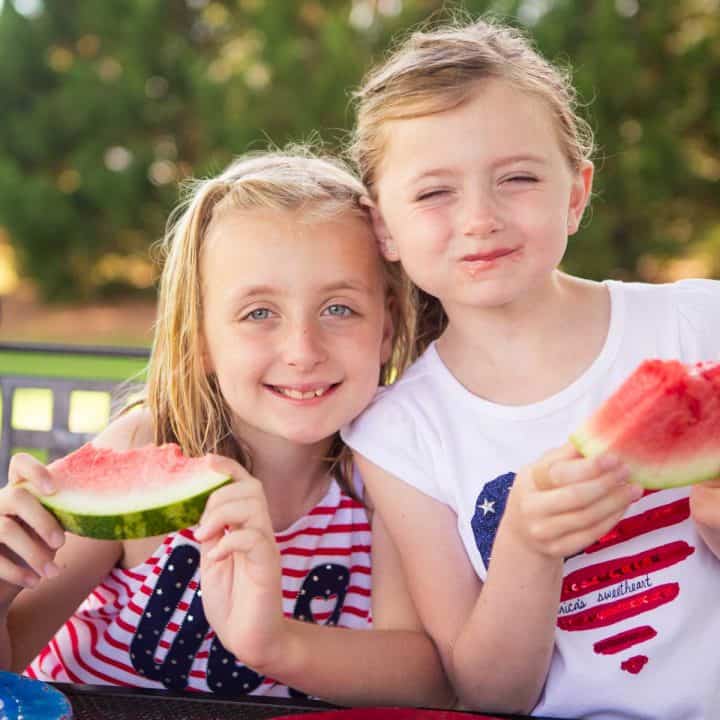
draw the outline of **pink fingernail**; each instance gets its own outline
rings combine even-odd
[[[59,576],[59,568],[53,562],[49,562],[43,567],[43,572],[46,578],[51,578]]]
[[[63,545],[65,541],[65,534],[59,531],[54,531],[50,537],[50,545],[53,549],[57,549]]]

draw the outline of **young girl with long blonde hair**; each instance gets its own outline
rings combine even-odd
[[[7,551],[0,562],[1,664],[40,679],[207,691],[227,695],[304,693],[343,703],[445,704],[450,698],[435,648],[419,624],[393,547],[379,522],[370,517],[338,430],[366,406],[379,384],[406,364],[412,341],[412,314],[407,291],[396,268],[381,260],[366,211],[360,204],[362,186],[339,162],[300,153],[262,153],[239,158],[218,176],[195,184],[169,229],[145,404],[114,421],[96,440],[95,445],[121,450],[174,441],[188,456],[212,455],[212,466],[236,480],[211,495],[199,526],[160,537],[120,542],[94,540],[66,534],[23,484],[47,493],[53,479],[44,466],[26,454],[13,457],[8,487],[0,492],[0,541]]]

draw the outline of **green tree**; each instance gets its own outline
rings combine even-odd
[[[46,0],[32,16],[18,12],[21,0],[4,0],[0,17],[0,226],[6,227],[25,271],[48,299],[87,298],[152,283],[143,263],[149,244],[161,235],[181,178],[215,172],[234,155],[256,147],[310,138],[316,129],[333,149],[342,143],[351,124],[350,93],[371,63],[380,59],[393,37],[421,20],[446,18],[461,9],[474,16],[489,11],[527,28],[550,59],[571,63],[598,140],[596,193],[591,220],[572,242],[566,261],[568,269],[589,276],[657,277],[665,259],[703,250],[720,258],[718,136],[720,132],[720,92],[714,79],[720,76],[720,22],[710,3],[694,0],[672,3],[641,3],[636,0],[468,0],[464,3],[433,0],[125,0],[121,3],[94,3],[87,0]]]

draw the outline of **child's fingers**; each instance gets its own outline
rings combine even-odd
[[[607,534],[621,519],[624,513],[624,509],[620,509],[616,513],[609,515],[593,525],[576,530],[548,542],[546,548],[546,552],[555,557],[568,557],[582,551],[600,538]]]
[[[27,588],[32,588],[36,587],[40,580],[39,576],[23,564],[17,561],[16,557],[8,557],[9,552],[6,550],[0,550],[0,580],[15,586]]]
[[[64,544],[65,538],[64,531],[53,515],[45,509],[34,495],[21,486],[7,487],[0,495],[0,517],[16,517],[20,520],[43,540],[54,551]],[[0,542],[4,542],[4,536],[0,530]]]
[[[529,466],[533,482],[537,489],[549,489],[554,487],[553,481],[551,475],[552,469],[556,463],[566,461],[580,457],[576,449],[569,442],[564,445],[551,450],[544,454],[539,461]]]
[[[231,458],[224,456],[210,453],[206,455],[209,468],[216,472],[232,476],[235,481],[242,481],[248,479],[255,479],[241,464]]]
[[[690,509],[691,515],[694,521],[709,528],[720,528],[720,493],[719,491],[720,485],[715,481],[701,483],[693,486],[690,491]]]
[[[237,552],[247,556],[252,561],[262,561],[265,555],[271,557],[271,550],[269,538],[260,530],[256,528],[244,528],[225,534],[207,554],[207,559],[214,562],[219,562]],[[274,537],[271,541],[274,545]]]
[[[4,514],[0,519],[0,543],[17,557],[20,562],[26,564],[38,575],[42,577],[54,577],[59,571],[53,562],[54,552],[36,535],[19,520]]]
[[[585,458],[579,455],[574,458],[559,460],[551,464],[544,473],[540,473],[536,480],[536,488],[544,490],[571,485],[591,480],[601,475],[606,475],[612,473],[616,475],[619,482],[625,481],[629,476],[629,471],[615,455],[603,455],[592,458]]]
[[[199,525],[194,532],[195,536],[198,540],[203,540],[218,534],[222,534],[227,527],[233,528],[245,525],[260,526],[266,522],[267,511],[263,499],[252,497],[225,503],[213,508],[206,508]]]
[[[606,521],[610,517],[621,516],[630,503],[642,494],[642,489],[638,485],[616,485],[610,490],[599,496],[593,501],[573,510],[557,514],[550,514],[547,504],[547,498],[541,496],[540,500],[544,505],[538,508],[538,515],[543,519],[533,523],[532,534],[539,540],[550,540],[592,528]],[[567,490],[563,488],[551,493],[559,493]]]
[[[248,475],[247,478],[225,485],[213,492],[209,497],[206,503],[205,509],[205,513],[211,512],[216,508],[233,501],[260,497],[264,497],[264,492],[261,483],[256,479]]]
[[[609,472],[589,480],[580,480],[572,484],[561,485],[551,490],[536,493],[534,499],[542,515],[555,515],[568,512],[579,511],[594,505],[608,496],[617,492],[629,492],[634,500],[642,495],[642,488],[635,484],[628,482],[627,470],[621,469],[617,471]]]
[[[32,456],[26,453],[16,453],[11,459],[8,471],[8,485],[11,486],[27,483],[33,486],[36,490],[38,494],[45,495],[52,494],[55,490],[51,475],[44,464]]]

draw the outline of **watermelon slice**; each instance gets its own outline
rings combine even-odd
[[[98,448],[90,442],[47,466],[57,490],[53,495],[38,496],[41,503],[52,512],[65,529],[75,534],[102,539],[131,539],[159,535],[190,526],[198,522],[210,493],[233,479],[229,476],[210,469],[208,458],[187,458],[176,444],[154,445],[122,452]]]
[[[687,366],[678,361],[646,360],[635,371],[605,403],[570,439],[578,450],[588,458],[609,451],[622,458],[631,470],[631,480],[649,489],[659,489],[691,484],[720,477],[720,363],[700,363]]]

